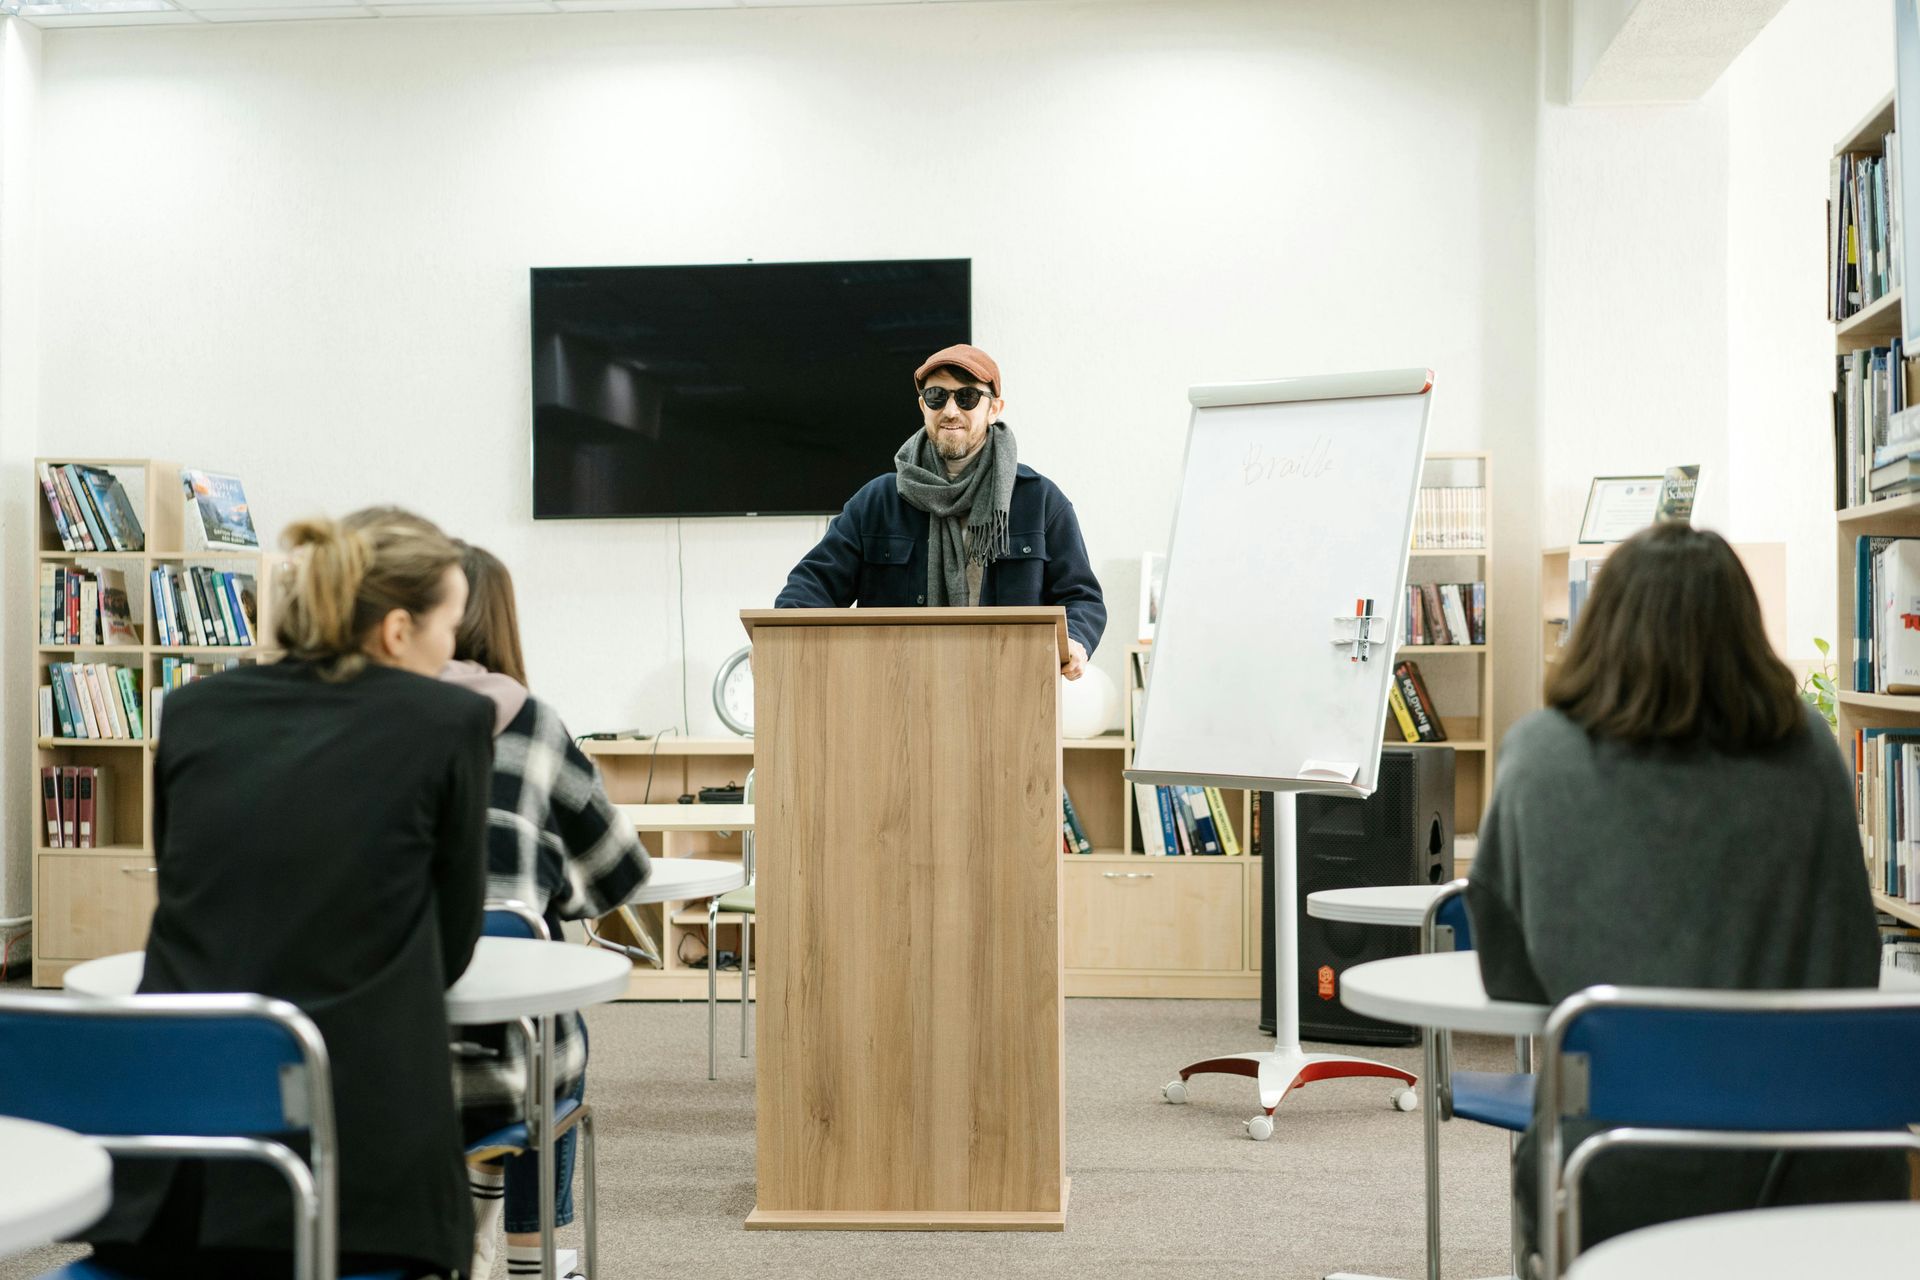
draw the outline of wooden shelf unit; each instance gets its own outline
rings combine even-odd
[[[1836,697],[1836,730],[1844,752],[1852,763],[1857,731],[1877,727],[1913,728],[1920,719],[1920,696],[1853,692],[1852,652],[1855,630],[1855,539],[1864,536],[1920,537],[1920,495],[1905,495],[1851,506],[1835,512],[1836,583],[1834,653],[1836,680],[1841,687]],[[1903,293],[1898,289],[1833,326],[1835,355],[1888,344],[1901,333]],[[1834,153],[1881,153],[1884,135],[1894,124],[1893,96],[1889,94],[1835,149]],[[1920,906],[1903,902],[1880,892],[1882,867],[1878,856],[1869,854],[1867,866],[1875,909],[1906,925],[1920,926]],[[1910,389],[1915,385],[1910,370],[1904,371]]]
[[[39,578],[42,564],[115,567],[126,573],[130,614],[142,642],[136,645],[55,646],[37,643],[30,648],[27,675],[31,691],[32,768],[28,772],[32,817],[33,986],[57,986],[68,967],[87,959],[143,947],[154,903],[152,818],[153,698],[163,657],[233,658],[256,663],[271,652],[264,646],[178,647],[155,644],[148,570],[159,564],[210,565],[254,574],[257,639],[271,635],[268,559],[260,550],[183,551],[180,465],[153,459],[55,457],[37,459],[32,469],[31,624],[39,637]],[[147,736],[137,739],[76,739],[40,736],[38,696],[51,664],[66,661],[102,661],[135,669]],[[141,513],[146,551],[64,552],[39,478],[42,465],[84,464],[114,471]],[[107,776],[111,844],[89,849],[54,849],[47,846],[39,770],[49,766],[98,766]]]

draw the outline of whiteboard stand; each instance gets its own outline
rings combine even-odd
[[[1334,1054],[1306,1053],[1300,1045],[1299,1024],[1296,792],[1276,792],[1274,867],[1274,899],[1268,906],[1275,933],[1275,1047],[1272,1051],[1236,1054],[1200,1060],[1181,1069],[1177,1079],[1163,1086],[1163,1096],[1173,1104],[1187,1101],[1187,1080],[1194,1075],[1215,1073],[1239,1075],[1256,1079],[1262,1113],[1244,1122],[1249,1137],[1260,1142],[1273,1136],[1273,1113],[1289,1091],[1320,1080],[1365,1077],[1387,1078],[1399,1082],[1389,1096],[1396,1109],[1409,1112],[1417,1108],[1416,1076],[1400,1068],[1368,1059]]]

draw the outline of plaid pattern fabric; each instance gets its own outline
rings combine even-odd
[[[529,698],[513,721],[496,737],[487,837],[488,899],[518,899],[554,923],[604,914],[624,902],[649,875],[649,857],[634,831],[622,822],[605,793],[593,763],[578,748],[558,714],[536,698]],[[468,1141],[522,1118],[528,1067],[523,1036],[502,1026],[456,1026],[456,1092]],[[587,1054],[583,1028],[577,1013],[554,1018],[556,1098],[570,1094],[584,1074]]]

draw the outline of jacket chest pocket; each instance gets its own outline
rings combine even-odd
[[[1044,532],[1039,530],[1024,532],[1010,530],[1008,552],[992,564],[993,603],[1004,605],[1020,605],[1045,603],[1042,598],[1048,555]]]
[[[916,540],[910,536],[875,534],[862,534],[859,602],[871,606],[901,606],[924,602],[924,598],[916,601],[914,587],[910,580],[910,568]],[[918,591],[924,597],[924,582]]]

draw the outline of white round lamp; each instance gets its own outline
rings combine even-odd
[[[1079,680],[1063,680],[1061,700],[1061,732],[1063,737],[1071,739],[1096,737],[1118,727],[1121,704],[1119,692],[1113,680],[1102,669],[1088,664]]]

